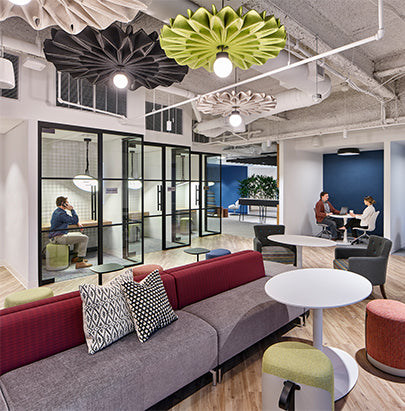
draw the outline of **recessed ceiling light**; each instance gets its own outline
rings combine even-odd
[[[337,150],[337,155],[345,156],[349,156],[358,155],[360,154],[360,150],[357,148],[342,148]]]

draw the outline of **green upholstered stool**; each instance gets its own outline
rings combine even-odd
[[[15,292],[9,295],[5,298],[4,307],[6,308],[15,306],[35,301],[51,297],[53,296],[53,290],[47,287],[40,287],[38,288],[34,288],[21,291]]]
[[[46,269],[49,271],[56,271],[66,269],[69,265],[69,246],[65,245],[56,244],[48,243],[46,247]]]
[[[295,264],[295,253],[291,250],[281,246],[262,246],[262,252],[263,260],[272,261],[285,264]]]
[[[334,410],[334,373],[331,361],[323,352],[307,344],[296,342],[281,342],[271,346],[264,352],[262,363],[262,410],[279,410],[279,401],[283,401],[285,406],[289,400],[291,406],[283,409],[308,410]]]

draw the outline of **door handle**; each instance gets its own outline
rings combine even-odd
[[[162,185],[157,185],[157,211],[162,211]]]
[[[200,190],[198,185],[196,185],[195,188],[195,205],[199,205],[200,203]]]

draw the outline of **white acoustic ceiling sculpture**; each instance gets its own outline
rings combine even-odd
[[[147,8],[144,2],[137,0],[71,0],[67,1],[63,0],[32,0],[29,4],[22,6],[16,5],[7,0],[0,0],[0,22],[10,17],[16,16],[21,18],[28,22],[35,30],[41,30],[47,27],[57,25],[65,31],[72,34],[76,34],[82,31],[87,25],[97,29],[105,29],[112,23],[116,21],[127,23],[134,19],[138,12]]]
[[[246,92],[237,92],[233,91],[229,92],[217,93],[201,96],[197,101],[196,106],[198,110],[206,114],[220,114],[223,116],[229,116],[233,110],[238,109],[241,115],[257,114],[270,111],[270,110],[274,109],[277,103],[275,98],[273,96],[262,93],[254,93],[249,90]]]

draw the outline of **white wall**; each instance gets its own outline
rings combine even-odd
[[[319,194],[322,190],[323,178],[323,158],[322,154],[302,151],[297,150],[293,141],[289,140],[281,141],[279,146],[280,164],[279,176],[280,200],[280,223],[285,225],[287,234],[292,234],[313,235],[318,231],[315,222],[315,218],[313,209],[319,198]]]
[[[127,107],[128,119],[124,120],[107,115],[92,112],[85,110],[79,110],[67,109],[63,107],[56,106],[56,72],[54,66],[49,63],[43,71],[39,72],[27,69],[21,66],[20,74],[20,93],[19,100],[15,100],[7,98],[0,98],[0,118],[17,119],[27,120],[28,119],[95,128],[143,134],[144,132],[144,97],[145,93],[143,88],[127,93]]]
[[[405,247],[405,214],[404,210],[405,198],[405,185],[404,181],[405,175],[405,145],[400,143],[392,142],[391,145],[391,162],[390,179],[391,183],[390,202],[390,237],[393,242],[392,252]]]
[[[3,136],[3,195],[3,223],[1,233],[3,244],[3,257],[7,268],[27,287],[35,287],[38,283],[38,266],[37,258],[38,254],[37,239],[37,161],[36,126],[34,122],[24,122]]]
[[[258,175],[272,176],[275,179],[277,179],[277,167],[275,166],[264,166],[257,165],[253,166],[248,166],[248,177],[251,177],[253,174]]]

